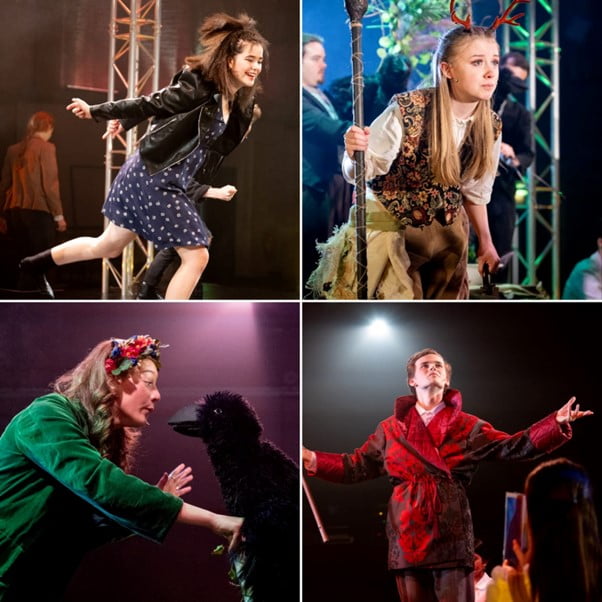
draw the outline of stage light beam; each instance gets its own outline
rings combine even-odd
[[[390,335],[391,329],[389,323],[385,320],[381,318],[374,318],[368,326],[368,333],[371,337],[376,338],[385,338]]]

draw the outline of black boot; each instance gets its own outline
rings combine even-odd
[[[136,299],[141,300],[153,300],[162,299],[164,298],[160,295],[155,287],[143,281],[140,286]]]
[[[54,291],[48,282],[45,276],[45,272],[56,265],[52,258],[50,248],[35,255],[23,258],[19,264],[20,272],[19,281],[21,287],[25,290],[38,290],[45,298],[55,299]]]

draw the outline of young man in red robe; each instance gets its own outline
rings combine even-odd
[[[395,399],[394,415],[383,420],[365,443],[351,454],[336,454],[303,449],[304,466],[310,475],[338,483],[354,483],[387,475],[393,486],[387,517],[387,534],[389,541],[389,568],[395,572],[398,592],[401,602],[441,601],[474,602],[473,568],[474,536],[466,488],[481,460],[517,460],[534,459],[557,448],[570,439],[572,432],[570,423],[593,412],[580,410],[573,397],[560,409],[525,430],[512,435],[495,429],[484,420],[463,412],[461,392],[449,388],[452,367],[435,349],[424,349],[411,356],[407,364],[408,384],[414,394]]]

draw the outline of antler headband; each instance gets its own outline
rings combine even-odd
[[[510,14],[516,6],[521,3],[529,3],[531,0],[513,0],[509,6],[502,14],[497,17],[488,29],[492,31],[496,30],[501,24],[508,24],[514,26],[519,25],[517,19],[525,15],[525,13],[520,13],[513,16]],[[462,26],[466,29],[470,29],[472,24],[471,16],[468,14],[465,20],[459,18],[455,10],[455,0],[450,0],[450,8],[451,20],[455,23]]]

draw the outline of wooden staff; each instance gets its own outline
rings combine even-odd
[[[303,485],[303,489],[305,493],[313,515],[317,526],[321,536],[323,543],[327,543],[330,539],[324,527],[312,495],[304,475],[302,481]]]
[[[352,48],[352,79],[353,101],[353,116],[354,124],[363,129],[364,125],[363,89],[364,85],[363,79],[362,38],[362,18],[367,10],[368,0],[345,0],[345,7],[350,19],[350,24]],[[366,205],[365,163],[363,151],[354,151],[355,169],[356,221],[356,261],[357,299],[367,299]]]

